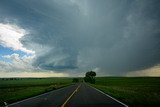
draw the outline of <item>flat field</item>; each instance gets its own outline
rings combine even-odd
[[[149,107],[147,106],[154,107],[160,107],[160,77],[97,77],[96,80],[96,84],[94,85],[93,86],[110,95],[121,101],[126,104],[130,106],[131,107]]]
[[[72,84],[72,78],[1,78],[0,81],[0,106],[4,105],[4,101],[5,102],[9,104],[26,98],[30,97],[47,92],[53,90],[66,86]]]

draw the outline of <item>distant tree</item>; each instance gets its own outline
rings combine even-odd
[[[95,77],[96,76],[96,72],[92,71],[90,71],[90,76]]]
[[[84,79],[85,82],[89,82],[90,83],[95,84],[95,80],[96,72],[92,71],[87,71],[89,72],[86,72]]]
[[[74,83],[78,83],[79,81],[79,79],[77,78],[73,78],[72,82]]]

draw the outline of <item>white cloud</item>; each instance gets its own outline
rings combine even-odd
[[[10,62],[2,62],[1,60],[0,65],[0,71],[32,71],[37,69],[38,68],[34,68],[32,65],[32,60],[33,60],[35,56],[34,55],[30,56],[27,56],[25,55],[21,57],[19,54],[13,53],[15,54],[8,55],[4,55],[3,57],[8,59],[12,61]]]
[[[15,50],[20,50],[27,53],[32,53],[33,55],[34,51],[27,49],[26,49],[20,41],[21,38],[28,33],[27,31],[23,29],[16,25],[12,24],[6,24],[0,23],[0,45],[2,45],[2,46],[11,48]]]
[[[30,63],[35,56],[34,55],[30,56],[25,55],[22,57],[19,56],[21,55],[14,53],[10,55],[5,55],[2,57],[10,59],[14,62],[12,63],[23,63],[21,62],[26,63]]]
[[[66,77],[69,75],[65,73],[58,73],[54,71],[50,71],[39,69],[41,68],[36,68],[32,66],[32,62],[35,57],[34,55],[30,56],[27,56],[25,55],[21,57],[19,54],[15,53],[10,55],[5,55],[1,57],[11,60],[11,62],[6,62],[0,61],[0,77]]]

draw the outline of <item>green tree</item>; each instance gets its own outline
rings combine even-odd
[[[96,72],[92,71],[87,71],[89,72],[86,72],[84,79],[85,82],[88,82],[92,84],[95,84],[95,80]]]

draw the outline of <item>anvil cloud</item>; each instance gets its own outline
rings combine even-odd
[[[39,1],[31,0],[32,1],[24,0],[0,0],[0,23],[3,24],[9,23],[13,23],[29,31],[29,33],[19,39],[23,47],[24,51],[32,50],[35,55],[32,61],[31,66],[37,68],[48,70],[53,70],[57,72],[66,72],[70,74],[74,73],[79,74],[86,71],[91,69],[96,70],[99,74],[110,75],[125,75],[129,73],[131,74],[138,71],[149,69],[155,66],[159,66],[160,60],[160,1],[158,0],[87,0],[37,0]]]

